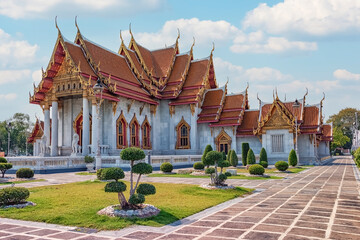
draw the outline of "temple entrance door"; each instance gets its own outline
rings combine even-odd
[[[225,152],[227,154],[230,149],[231,145],[232,138],[231,140],[231,138],[223,129],[217,137],[216,136],[215,142],[217,146],[217,151],[221,152]]]
[[[79,146],[82,146],[83,132],[83,115],[81,111],[80,113],[75,120],[73,124],[74,131],[79,135],[79,143],[78,141]],[[90,145],[91,143],[91,139],[92,123],[92,119],[90,115]]]

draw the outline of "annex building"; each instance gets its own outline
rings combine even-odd
[[[227,152],[231,148],[241,155],[241,144],[247,141],[257,155],[263,146],[267,151],[269,161],[287,158],[290,150],[295,148],[297,134],[301,164],[329,155],[329,144],[332,139],[332,126],[323,123],[322,111],[324,98],[318,103],[310,105],[306,102],[307,91],[301,99],[287,102],[281,101],[275,93],[273,102],[267,103],[260,100],[256,109],[250,109],[248,98],[248,85],[239,86],[242,92],[235,94],[228,94],[227,85],[219,87],[216,80],[213,58],[214,48],[206,58],[196,59],[193,55],[193,45],[184,52],[180,52],[178,41],[179,35],[173,45],[162,49],[149,50],[136,41],[132,33],[130,42],[127,46],[122,39],[118,52],[113,52],[85,38],[78,29],[74,42],[66,40],[59,29],[57,38],[51,58],[39,84],[30,95],[30,103],[39,105],[44,111],[44,121],[38,120],[28,141],[34,144],[34,155],[40,155],[42,140],[46,147],[43,155],[58,156],[69,156],[73,151],[74,134],[78,135],[79,152],[84,156],[95,154],[100,143],[101,155],[119,156],[120,151],[126,147],[133,146],[151,151],[151,155],[200,155],[207,144],[211,144],[215,150]],[[95,94],[93,87],[99,79],[104,88],[102,94]],[[95,111],[99,98],[103,99],[99,112]]]

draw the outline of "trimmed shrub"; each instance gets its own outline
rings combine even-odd
[[[102,180],[101,174],[102,174],[103,169],[101,168],[100,170],[99,168],[96,172],[97,178],[98,180]]]
[[[4,178],[6,171],[12,168],[13,165],[10,163],[0,163],[0,170],[2,174],[2,178]]]
[[[287,162],[283,161],[279,161],[275,163],[276,170],[277,169],[280,171],[285,171],[287,170],[289,166]]]
[[[206,174],[214,174],[215,172],[215,168],[211,167],[209,169],[208,167],[205,171]]]
[[[223,161],[227,160],[227,156],[225,152],[222,152],[223,156]]]
[[[120,181],[121,182],[110,182],[105,185],[105,192],[122,192],[126,191],[127,186],[126,185],[126,184]]]
[[[205,160],[206,158],[207,153],[213,150],[210,144],[209,144],[206,146],[201,159],[204,164],[204,165],[209,167],[210,166],[205,163],[207,161]]]
[[[219,166],[222,170],[222,168],[230,167],[231,166],[229,162],[230,161],[225,160],[223,161],[218,162],[218,168]]]
[[[225,172],[224,174],[228,177],[233,175],[229,172]]]
[[[172,172],[173,168],[173,165],[172,164],[168,162],[164,162],[160,167],[160,170],[165,173],[169,173]]]
[[[10,205],[22,203],[28,198],[30,194],[29,190],[23,187],[7,187],[0,190],[0,205]]]
[[[260,156],[258,157],[260,157],[259,161],[262,162],[268,162],[267,158],[267,154],[265,148],[262,148],[260,152]]]
[[[143,150],[139,148],[134,147],[130,147],[121,151],[120,156],[122,160],[126,160],[131,161],[141,160],[145,158],[145,154]]]
[[[91,156],[88,156],[88,155],[84,157],[84,160],[86,164],[89,164],[94,162],[95,160],[95,158]]]
[[[145,196],[141,194],[133,194],[129,199],[129,203],[132,204],[136,205],[139,204],[144,203],[145,201]]]
[[[268,162],[264,161],[260,161],[260,163],[259,164],[265,168],[269,167],[268,166]]]
[[[19,178],[32,178],[34,175],[34,171],[32,169],[28,168],[21,168],[17,170],[16,173],[16,177]]]
[[[141,184],[137,187],[136,191],[138,194],[147,195],[152,195],[156,193],[156,189],[154,185],[150,184]]]
[[[230,161],[229,161],[232,166],[235,167],[238,165],[238,158],[236,153],[235,150],[231,150]]]
[[[209,152],[208,152],[205,158],[205,160],[204,164],[208,166],[213,165],[216,163],[218,163],[222,161],[223,157],[222,153],[217,151],[211,151]]]
[[[203,162],[195,162],[193,166],[194,169],[197,170],[203,170],[205,166],[204,166]]]
[[[288,161],[289,165],[293,166],[294,167],[296,166],[298,161],[297,162],[297,157],[296,153],[294,149],[292,149],[289,154]]]
[[[258,164],[255,164],[249,167],[249,173],[253,175],[263,175],[265,171],[264,167],[262,165]]]
[[[227,154],[227,156],[226,161],[227,159],[230,163],[230,160],[231,156],[230,158],[232,150],[229,150]]]
[[[249,149],[250,149],[249,144],[250,143],[244,143],[246,142],[242,143],[242,160],[243,166],[246,166],[247,164],[247,157]]]
[[[137,174],[148,174],[152,173],[153,169],[151,165],[143,162],[135,164],[132,168],[132,172],[133,172]]]
[[[118,181],[119,179],[123,179],[125,176],[124,172],[121,168],[115,167],[111,167],[113,168],[108,168],[102,169],[99,180],[113,180]]]
[[[247,156],[247,164],[252,165],[250,164],[254,164],[256,163],[256,159],[252,149],[249,149]]]
[[[224,174],[219,174],[218,179],[222,182],[224,182],[227,178],[228,177]]]
[[[0,157],[0,163],[7,163],[8,162],[6,158],[2,157]]]

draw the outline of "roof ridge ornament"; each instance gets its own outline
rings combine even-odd
[[[133,38],[133,35],[131,29],[131,23],[130,21],[129,28],[129,32],[132,38]]]
[[[276,96],[276,100],[279,100],[277,89],[277,86],[275,89]]]
[[[323,91],[323,97],[320,102],[321,108],[323,103],[323,102],[325,99],[325,93]]]
[[[213,41],[213,46],[211,51],[210,58],[212,58],[214,50],[215,50],[215,45]]]
[[[122,30],[120,28],[120,39],[122,42],[123,44],[124,41],[122,37]]]
[[[79,33],[80,33],[80,30],[77,23],[77,16],[75,16],[75,25]]]
[[[55,26],[58,31],[58,34],[61,35],[61,32],[58,26],[57,21],[57,16],[55,16]]]
[[[177,28],[178,34],[176,41],[177,42],[179,40],[180,36],[180,32],[179,28]]]

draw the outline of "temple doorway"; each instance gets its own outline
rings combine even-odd
[[[79,136],[79,143],[78,141],[79,146],[82,146],[83,132],[83,115],[82,111],[81,111],[74,121],[73,126],[74,132],[76,132]],[[92,123],[92,119],[91,115],[89,115],[90,121],[90,130],[89,137],[90,135],[90,140],[89,144],[91,144],[91,139]]]
[[[231,141],[232,141],[230,136],[229,136],[223,129],[217,137],[216,136],[215,142],[217,147],[217,151],[221,152],[225,152],[227,154],[228,152],[231,148]]]

